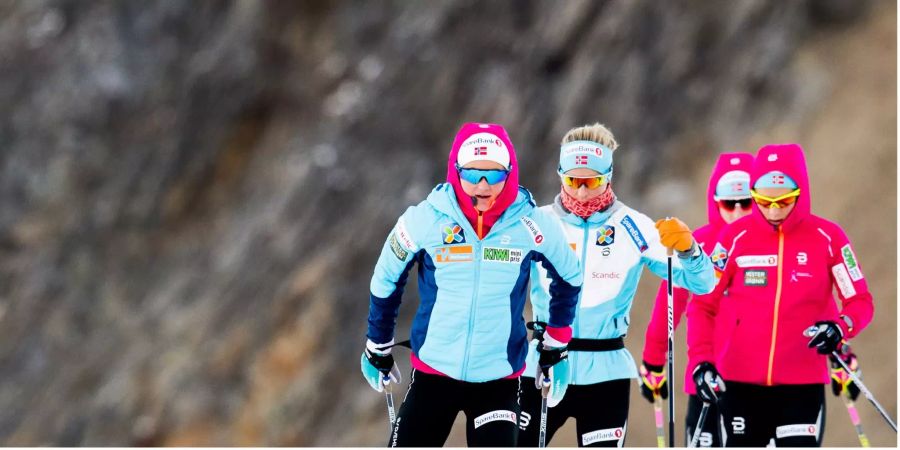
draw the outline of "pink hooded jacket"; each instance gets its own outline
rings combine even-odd
[[[802,148],[796,144],[762,146],[756,156],[751,173],[751,186],[764,175],[777,169],[792,178],[801,190],[793,211],[780,226],[770,225],[756,205],[752,214],[724,227],[711,256],[725,260],[723,273],[715,290],[711,294],[695,296],[688,306],[688,357],[694,364],[705,361],[714,363],[725,380],[761,385],[824,384],[829,382],[827,357],[806,346],[810,339],[803,334],[806,329],[819,320],[832,320],[841,327],[845,339],[852,338],[868,325],[873,316],[873,303],[860,265],[843,230],[836,224],[811,214],[808,175]],[[835,308],[835,287],[842,304],[840,315],[849,318],[852,328],[840,318]],[[724,308],[730,308],[734,315],[732,320],[717,320],[717,314]]]
[[[694,231],[693,235],[698,244],[708,253],[712,250],[719,232],[727,225],[720,213],[714,197],[719,179],[727,172],[738,170],[750,173],[754,155],[747,153],[721,153],[713,169],[709,181],[707,192],[707,205],[708,223]],[[658,291],[646,333],[642,360],[656,366],[665,366],[668,340],[667,316],[668,312],[667,289],[667,282],[663,280]],[[676,287],[673,292],[674,302],[673,321],[676,330],[691,294],[685,289]],[[686,393],[693,395],[697,392],[691,379],[691,374],[697,362],[689,360],[686,366],[684,387]],[[726,320],[727,310],[719,311],[718,320]],[[723,337],[717,335],[716,341]]]
[[[506,131],[502,126],[494,124],[466,123],[461,128],[454,139],[448,161],[447,180],[453,187],[461,210],[472,226],[479,233],[479,238],[483,238],[502,214],[515,201],[518,191],[519,183],[518,178],[519,170],[516,157],[516,153]],[[474,208],[472,199],[462,189],[459,174],[456,168],[457,158],[461,145],[471,136],[478,133],[490,133],[500,138],[508,150],[510,159],[510,171],[503,189],[492,207],[485,212],[481,213]],[[479,216],[481,216],[481,227],[479,227]]]

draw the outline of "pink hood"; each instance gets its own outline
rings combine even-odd
[[[761,176],[771,171],[780,171],[792,178],[801,190],[800,195],[792,211],[782,224],[782,229],[786,231],[793,229],[811,214],[811,197],[809,189],[809,179],[803,150],[799,144],[774,144],[761,147],[757,153],[751,173],[751,186],[755,185]],[[774,230],[757,206],[754,205],[753,220],[764,225],[768,225],[770,229]]]
[[[709,181],[707,193],[708,217],[708,223],[713,229],[713,239],[718,231],[726,225],[724,220],[719,212],[717,203],[714,199],[717,184],[722,176],[726,173],[735,170],[746,171],[749,175],[752,169],[754,158],[752,154],[748,153],[722,153],[719,157],[712,171]]]
[[[519,171],[515,151],[506,131],[502,126],[495,124],[465,123],[456,134],[448,160],[447,181],[453,186],[460,209],[473,227],[477,230],[477,221],[478,213],[473,206],[471,198],[463,191],[458,173],[455,167],[459,150],[463,142],[472,135],[478,133],[492,133],[501,139],[508,150],[510,158],[510,172],[505,185],[493,206],[487,211],[483,213],[483,220],[484,236],[488,233],[490,229],[507,208],[513,203],[517,196],[519,183],[518,178]]]

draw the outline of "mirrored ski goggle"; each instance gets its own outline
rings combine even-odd
[[[597,189],[610,179],[610,174],[604,174],[594,177],[576,177],[560,174],[563,184],[570,187],[577,189],[584,185],[588,189]]]
[[[716,200],[720,208],[728,211],[732,211],[739,206],[745,210],[749,209],[751,206],[752,198],[744,198],[742,199],[718,199]]]
[[[483,178],[490,186],[504,181],[509,177],[509,170],[501,169],[485,169],[463,168],[458,165],[456,167],[461,180],[464,180],[472,184],[478,184]]]
[[[796,190],[775,198],[768,197],[757,193],[755,190],[751,190],[751,196],[760,208],[768,208],[772,207],[777,208],[784,208],[796,202],[800,194],[800,188],[796,189]]]

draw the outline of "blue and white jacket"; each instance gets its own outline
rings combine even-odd
[[[384,245],[372,277],[367,337],[375,343],[387,343],[393,338],[395,323],[408,273],[417,262],[420,303],[412,325],[411,342],[413,354],[430,367],[454,379],[470,382],[484,382],[503,378],[519,372],[523,368],[528,346],[523,316],[532,263],[540,263],[548,279],[544,316],[552,327],[568,327],[572,322],[582,279],[582,271],[577,258],[570,249],[557,221],[536,207],[530,193],[521,186],[516,198],[483,239],[479,239],[459,208],[451,184],[444,183],[437,186],[422,203],[410,208],[401,216]]]
[[[584,282],[573,327],[573,338],[592,339],[610,339],[624,336],[628,330],[630,309],[644,266],[663,279],[667,276],[667,250],[661,245],[655,224],[650,218],[618,201],[604,211],[593,214],[587,221],[563,209],[558,200],[554,203],[540,208],[562,226],[570,247],[582,262],[584,270]],[[583,385],[638,376],[635,363],[627,349],[611,351],[595,352],[578,351],[568,352],[572,371],[572,384]],[[687,258],[673,257],[673,280],[675,285],[698,294],[710,293],[716,285],[716,279],[712,263],[702,250],[695,246],[696,251]],[[533,266],[532,273],[531,297],[535,320],[545,320],[547,316],[548,282],[543,268]],[[533,378],[537,365],[536,342],[531,343],[525,375]]]

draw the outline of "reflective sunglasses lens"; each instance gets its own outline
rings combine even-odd
[[[742,209],[748,209],[751,207],[752,201],[750,198],[745,198],[747,199],[742,199],[737,201],[737,205],[738,203],[740,205]]]
[[[601,186],[605,180],[605,176],[601,176],[589,178],[582,178],[567,176],[562,176],[565,185],[572,187],[576,189],[580,188],[582,185],[589,189],[595,189]]]
[[[504,170],[491,170],[469,169],[462,168],[464,169],[459,169],[460,178],[472,184],[478,184],[483,179],[485,179],[487,183],[492,185],[504,181],[508,176],[509,172]]]

